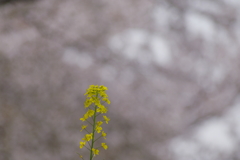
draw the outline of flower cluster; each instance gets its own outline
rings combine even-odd
[[[87,133],[84,137],[80,143],[80,148],[86,147],[90,152],[90,160],[92,160],[94,156],[99,154],[99,147],[94,147],[94,143],[99,139],[102,137],[106,139],[107,134],[103,131],[102,124],[106,123],[107,125],[110,120],[106,115],[99,116],[102,114],[107,114],[108,110],[103,104],[105,103],[110,104],[110,99],[109,101],[108,96],[105,91],[109,89],[108,88],[102,85],[101,86],[95,85],[90,85],[85,94],[83,95],[86,95],[86,100],[84,104],[84,106],[87,110],[87,111],[80,120],[84,122],[87,121],[88,125],[82,125],[81,130],[81,131],[85,130]],[[101,143],[101,147],[106,150],[108,147],[106,143]],[[89,131],[88,127],[89,124],[91,132]],[[81,155],[79,156],[83,159]]]

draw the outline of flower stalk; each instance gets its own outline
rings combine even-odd
[[[99,149],[100,147],[95,147],[95,142],[101,138],[102,136],[105,140],[107,135],[103,130],[102,125],[105,122],[107,125],[110,120],[105,114],[109,111],[108,110],[103,104],[105,103],[110,104],[110,99],[109,101],[108,96],[105,91],[108,90],[106,86],[100,85],[102,86],[94,85],[90,85],[89,87],[84,95],[86,95],[86,100],[84,104],[84,108],[89,109],[87,111],[80,120],[84,122],[86,121],[89,124],[87,125],[82,125],[82,127],[81,131],[85,130],[87,133],[82,140],[84,141],[80,141],[80,149],[85,148],[87,148],[90,152],[89,159],[92,160],[95,156],[99,154]],[[108,149],[108,147],[106,143],[101,143],[101,146],[104,150]],[[88,130],[87,126],[89,125],[93,127],[91,127],[91,131]],[[82,155],[79,154],[80,158],[84,159]],[[103,117],[98,115],[103,114]],[[99,138],[94,138],[97,137]]]

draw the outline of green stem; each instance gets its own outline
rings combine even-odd
[[[93,156],[93,151],[92,150],[94,146],[94,141],[95,143],[94,139],[95,137],[95,133],[96,119],[96,113],[97,107],[95,104],[94,113],[93,119],[93,123],[92,127],[93,126],[92,130],[93,136],[92,134],[92,139],[91,143],[92,141],[91,145],[90,150],[91,148],[90,153],[90,160],[92,160],[94,155]]]
[[[95,142],[103,136],[99,136],[94,142]]]
[[[90,125],[92,125],[87,119],[86,120]]]

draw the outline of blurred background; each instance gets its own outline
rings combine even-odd
[[[92,84],[104,85],[109,88],[108,92],[111,102],[108,115],[111,119],[110,124],[103,126],[108,134],[106,141],[110,148],[106,151],[102,150],[99,156],[95,159],[117,160],[240,160],[240,78],[239,74],[240,68],[240,0],[191,0],[46,0],[0,0],[0,160],[80,160],[76,151],[87,156],[88,150],[79,150],[79,142],[85,133],[80,132],[82,122],[78,120],[85,112],[83,107],[85,90]]]

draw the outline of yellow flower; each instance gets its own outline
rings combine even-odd
[[[104,120],[106,123],[107,125],[109,120],[110,122],[110,120],[107,116],[103,116]]]
[[[102,132],[102,136],[105,140],[107,135],[103,130]]]
[[[111,103],[109,99],[106,97],[105,97],[101,100],[104,101],[109,104]]]
[[[84,120],[88,119],[89,116],[86,112],[83,117],[79,119],[82,121],[86,121]]]
[[[85,141],[90,141],[92,138],[93,133],[89,133],[91,134],[86,134],[84,138],[81,139]]]
[[[99,150],[94,148],[92,148],[93,153],[94,155],[98,155],[99,154]]]
[[[85,102],[84,103],[84,107],[87,108],[88,107],[94,102],[92,98],[88,99],[87,98]]]
[[[103,114],[108,112],[108,108],[103,105],[105,102],[108,104],[112,103],[109,101],[108,96],[105,91],[109,89],[108,88],[102,85],[101,86],[95,85],[90,85],[85,94],[86,98],[85,102],[84,103],[84,107],[87,108],[87,111],[80,120],[82,121],[86,121],[90,124],[86,125],[82,125],[81,127],[81,131],[86,130],[87,134],[82,138],[83,142],[79,142],[80,144],[80,148],[86,147],[90,152],[90,159],[99,154],[99,149],[95,148],[94,147],[94,142],[98,140],[98,139],[102,137],[106,139],[107,134],[103,131],[102,124],[105,122],[107,125],[110,120],[111,119],[104,115],[103,118],[100,116],[98,117],[99,114]],[[106,143],[101,143],[101,147],[106,150],[108,147]],[[92,132],[89,132],[90,128],[86,129],[89,125],[93,127],[91,131]],[[95,137],[95,133],[101,134],[101,136]],[[103,119],[102,121],[98,121],[98,119]],[[79,156],[83,159],[81,155],[79,153]],[[89,140],[90,141],[92,142],[90,144]]]
[[[101,145],[106,151],[108,149],[108,145],[107,147],[106,143],[101,143]]]
[[[99,126],[101,126],[103,122],[102,121],[98,121],[96,125]]]
[[[106,107],[102,105],[97,106],[100,108],[97,108],[97,112],[106,113],[108,112],[106,111],[108,111]]]
[[[83,94],[88,96],[86,97],[91,97],[89,98],[96,96],[96,95],[100,95],[102,97],[108,97],[105,91],[109,89],[108,88],[102,85],[101,86],[95,85],[90,85],[85,94]]]
[[[80,118],[81,121],[85,121],[87,119],[84,118]]]
[[[87,117],[92,117],[94,114],[94,110],[88,110],[86,114],[89,116]]]
[[[101,103],[98,97],[97,99],[95,98],[94,104],[99,107],[100,105],[101,107]]]
[[[96,128],[97,133],[100,133],[102,129],[102,127],[98,126]]]
[[[88,119],[88,118],[93,116],[94,114],[94,110],[89,109],[84,115],[82,118],[79,119],[82,121],[84,121]]]
[[[80,148],[83,148],[85,146],[86,142],[80,142]]]
[[[82,130],[86,129],[87,125],[82,125],[82,129],[79,131],[84,131]]]
[[[99,88],[104,91],[109,89],[105,86],[101,85]]]

